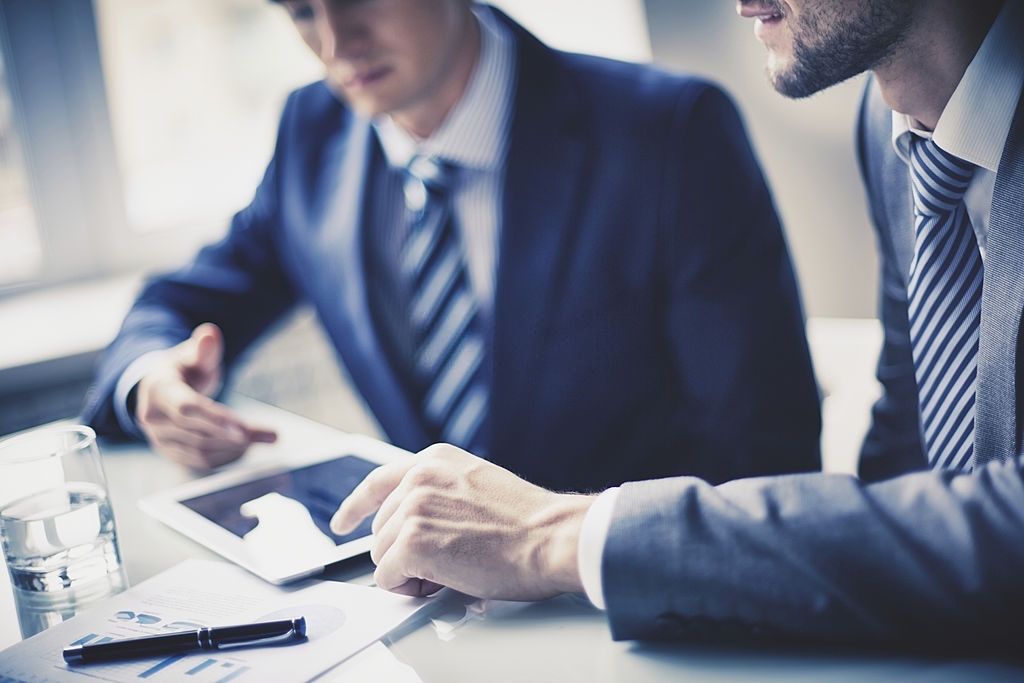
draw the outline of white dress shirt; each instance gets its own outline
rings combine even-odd
[[[1006,3],[943,111],[933,132],[914,127],[914,122],[906,115],[893,112],[893,143],[898,155],[909,163],[910,135],[933,139],[936,145],[950,154],[978,166],[963,198],[978,240],[982,258],[986,255],[987,238],[996,175],[1024,81],[1024,3],[1011,1]]]

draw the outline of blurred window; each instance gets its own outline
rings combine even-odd
[[[320,78],[322,66],[298,37],[284,11],[266,0],[96,0],[97,23],[115,146],[121,172],[128,223],[132,229],[144,233],[159,230],[222,230],[230,215],[248,203],[272,151],[276,124],[285,95],[296,87]]]
[[[323,68],[298,37],[283,9],[266,0],[34,0],[27,2],[0,1],[0,52],[3,76],[0,80],[0,294],[112,273],[170,268],[225,230],[231,214],[247,205],[271,154],[278,116],[288,91],[320,78]]]
[[[644,0],[490,0],[491,4],[500,8],[518,21],[544,42],[559,49],[636,62],[650,62],[652,54]]]
[[[322,77],[322,65],[301,41],[283,8],[266,0],[0,0],[0,207],[0,294],[108,274],[145,271],[172,267],[224,232],[231,214],[248,204],[270,157],[281,107],[288,91]],[[554,46],[642,61],[650,57],[642,0],[500,0],[496,2]]]
[[[13,116],[13,108],[2,53],[0,53],[0,286],[34,277],[40,268],[42,254],[40,240],[30,197],[23,154]]]

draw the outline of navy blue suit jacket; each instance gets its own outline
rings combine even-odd
[[[755,474],[818,469],[819,406],[790,258],[768,190],[734,105],[714,84],[645,67],[552,51],[500,14],[515,35],[518,67],[504,197],[490,355],[493,364],[489,458],[537,483],[558,489],[594,490],[626,480],[692,473],[715,482]],[[149,282],[102,361],[84,415],[103,434],[119,433],[110,399],[116,379],[131,360],[147,350],[178,344],[198,322],[214,321],[224,329],[228,364],[297,301],[311,301],[337,353],[390,440],[413,451],[430,443],[418,411],[403,393],[372,322],[360,246],[365,231],[379,229],[362,221],[367,157],[378,144],[373,129],[318,82],[292,94],[283,112],[275,154],[251,205],[236,215],[225,239],[203,250],[189,266]]]

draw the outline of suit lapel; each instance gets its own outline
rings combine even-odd
[[[531,361],[536,356],[551,306],[549,294],[554,274],[558,272],[576,222],[575,209],[579,195],[579,179],[583,176],[584,148],[580,129],[581,113],[570,87],[561,80],[562,71],[554,53],[501,14],[516,37],[518,73],[511,127],[503,203],[499,264],[495,297],[492,352],[491,451],[508,441],[507,426],[529,401]]]
[[[880,197],[884,214],[884,230],[879,231],[879,238],[884,241],[880,246],[894,262],[905,291],[915,250],[915,235],[913,199],[907,163],[896,154],[892,142],[893,112],[883,99],[877,83],[872,80],[869,86],[861,123],[869,138],[861,152],[867,163],[878,166],[878,180],[872,180],[874,173],[870,174],[868,190],[874,201]]]
[[[885,156],[885,176],[892,184],[893,188],[885,194],[885,208],[891,228],[889,235],[892,242],[892,246],[905,286],[908,282],[916,246],[914,203],[907,163],[894,153]],[[885,144],[892,145],[891,141],[887,139]]]
[[[336,147],[326,155],[328,167],[337,170],[324,174],[325,182],[323,193],[330,198],[323,215],[321,254],[330,259],[317,277],[321,302],[337,301],[337,305],[321,305],[319,311],[345,362],[347,369],[359,390],[393,442],[404,448],[420,448],[427,441],[417,413],[410,404],[385,354],[370,312],[362,246],[365,225],[366,177],[377,143],[368,121],[353,116],[348,128],[339,138]]]
[[[977,416],[976,421],[975,468],[994,460],[1003,461],[1016,456],[1018,428],[1017,356],[1022,309],[1024,305],[1024,97],[1021,97],[996,178],[987,246],[983,292],[981,334],[979,352]]]

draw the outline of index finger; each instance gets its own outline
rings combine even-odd
[[[221,402],[197,392],[186,386],[179,386],[172,396],[176,401],[175,405],[182,427],[243,447],[256,443],[273,443],[277,437],[276,431],[266,426],[249,424],[233,410]]]
[[[409,457],[380,466],[370,472],[341,504],[338,510],[331,519],[330,528],[335,534],[342,535],[349,533],[365,518],[378,509],[383,502],[401,482],[407,472],[412,468],[416,461],[415,457]]]
[[[153,407],[172,417],[182,427],[190,430],[230,437],[235,441],[240,442],[244,440],[246,435],[246,427],[240,417],[230,408],[183,383],[174,383],[152,400]]]

